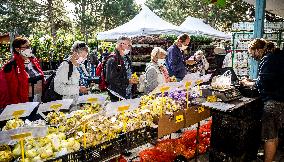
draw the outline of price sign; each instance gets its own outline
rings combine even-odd
[[[182,115],[177,115],[176,118],[176,123],[182,122],[184,120],[184,116]]]
[[[91,103],[99,101],[98,100],[98,98],[89,98],[88,97],[87,102],[91,102]]]
[[[119,106],[118,109],[119,112],[123,112],[129,109],[130,105],[126,105],[124,106]]]
[[[53,104],[49,107],[55,111],[58,111],[60,107],[61,108],[63,105],[61,103],[55,104],[57,103]]]
[[[189,102],[188,104],[189,94],[189,89],[191,85],[191,82],[186,81],[185,85],[187,93],[186,102],[186,106],[188,110],[188,106]]]
[[[26,110],[16,110],[18,111],[14,111],[12,115],[13,116],[15,117],[13,118],[19,118],[19,116],[23,115],[25,111]]]
[[[214,95],[210,96],[207,97],[207,102],[216,102],[217,101],[217,97]]]

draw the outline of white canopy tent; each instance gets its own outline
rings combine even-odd
[[[99,40],[104,40],[108,39],[109,40],[113,40],[118,38],[121,36],[129,36],[127,37],[141,36],[157,34],[180,34],[179,27],[176,26],[164,20],[158,16],[153,12],[146,6],[144,6],[146,5],[142,6],[142,9],[139,14],[134,17],[133,19],[126,23],[120,26],[108,31],[98,33],[97,38]],[[193,31],[188,30],[188,33],[193,33]]]
[[[179,26],[179,30],[183,31],[184,32],[193,31],[197,31],[199,35],[200,34],[205,35],[212,37],[223,39],[230,39],[231,37],[232,36],[225,33],[220,31],[219,31],[215,29],[209,25],[205,23],[203,19],[200,19],[188,16],[185,21]]]

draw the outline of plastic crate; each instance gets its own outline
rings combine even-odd
[[[127,142],[126,141],[125,135],[120,135],[119,137],[102,143],[93,147],[90,147],[85,150],[84,149],[84,153],[82,157],[83,161],[86,162],[97,161],[95,162],[103,161],[120,154],[123,152],[122,149],[123,144]]]
[[[82,162],[83,160],[83,151],[81,148],[79,151],[73,152],[59,157],[45,161],[48,162]]]
[[[150,142],[155,141],[158,139],[158,128],[146,127],[138,129],[137,129],[133,131],[126,133],[126,140],[127,142],[125,146],[124,145],[124,150],[129,150],[133,149]]]

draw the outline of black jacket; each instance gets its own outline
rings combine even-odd
[[[115,56],[109,58],[106,64],[106,80],[108,88],[113,91],[119,94],[123,97],[126,98],[126,89],[129,84],[129,79],[128,81],[126,69],[124,65],[123,58],[120,56],[119,51],[115,51]]]
[[[265,55],[262,59],[260,64],[259,65],[259,72],[256,84],[258,90],[261,96],[264,101],[271,100],[279,101],[283,102],[284,100],[284,56],[283,51],[278,50],[274,53],[269,53]]]

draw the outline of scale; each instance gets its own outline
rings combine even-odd
[[[242,96],[239,90],[235,88],[230,88],[232,89],[220,90],[215,90],[217,89],[212,90],[214,95],[221,99],[223,102],[227,102],[241,98]]]

